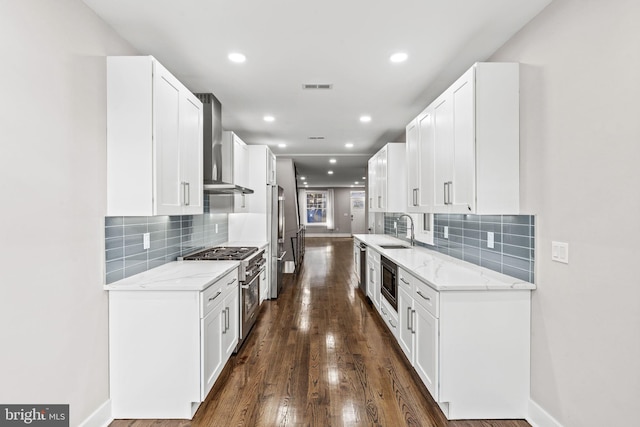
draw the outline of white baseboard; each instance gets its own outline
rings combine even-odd
[[[352,237],[351,233],[310,233],[306,232],[305,237]]]
[[[78,426],[80,427],[106,427],[114,420],[112,416],[111,402],[110,399],[105,402],[98,408],[87,418]]]
[[[530,399],[529,404],[528,416],[526,420],[534,427],[563,427],[562,425],[537,403]]]

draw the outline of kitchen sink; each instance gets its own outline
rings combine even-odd
[[[378,245],[382,248],[385,249],[411,249],[411,246],[407,246],[398,244],[384,244],[382,245]]]

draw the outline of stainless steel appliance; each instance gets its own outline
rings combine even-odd
[[[367,265],[367,260],[366,253],[367,247],[365,243],[360,243],[359,247],[360,251],[360,276],[359,287],[362,292],[364,297],[367,297],[366,281]]]
[[[222,108],[218,99],[211,93],[200,93],[195,95],[203,104],[203,163],[204,185],[203,189],[205,194],[252,194],[254,190],[234,184],[233,164],[233,145],[231,141],[227,141],[222,138],[221,112]]]
[[[256,247],[213,247],[191,253],[179,258],[179,260],[192,261],[236,260],[240,261],[239,273],[238,273],[240,285],[240,313],[239,342],[234,352],[237,352],[243,343],[257,318],[258,310],[260,302],[260,275],[264,271],[266,262],[264,250],[260,250]]]
[[[393,308],[397,311],[397,265],[385,257],[381,255],[381,274],[382,278],[381,291],[382,296],[390,303]]]
[[[284,191],[282,187],[278,186],[271,186],[271,206],[270,213],[271,217],[270,222],[270,239],[269,239],[271,251],[271,281],[270,298],[276,298],[281,291],[283,282],[282,278],[284,262],[284,258],[286,254],[284,250],[284,227],[285,223],[284,218]]]

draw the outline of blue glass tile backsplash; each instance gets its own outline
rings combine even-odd
[[[107,284],[133,275],[175,260],[178,256],[206,246],[212,246],[222,244],[228,240],[228,214],[206,214],[200,215],[138,217],[105,217],[105,239],[106,279]],[[143,233],[150,233],[150,249],[143,249]],[[216,234],[216,224],[218,229]]]
[[[535,243],[535,220],[533,215],[478,215],[456,214],[435,214],[434,219],[434,246],[418,243],[423,246],[453,257],[514,277],[534,283]],[[399,213],[386,213],[385,218],[385,234],[395,235],[394,223],[398,217]],[[399,221],[397,225],[399,237],[406,235],[405,221]],[[487,238],[487,232],[494,232],[494,248],[488,248]],[[448,238],[445,238],[445,226],[448,230]]]

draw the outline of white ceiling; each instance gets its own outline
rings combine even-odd
[[[223,105],[223,128],[234,131],[248,144],[269,144],[277,156],[294,158],[299,174],[306,177],[311,186],[348,186],[362,180],[368,158],[387,142],[403,140],[405,125],[474,62],[484,60],[545,7],[552,0],[322,0],[82,0],[142,54],[153,55],[192,91],[214,93]],[[396,64],[389,62],[390,55],[398,50],[409,54],[407,62]],[[333,83],[332,90],[302,90],[302,84]],[[235,51],[244,53],[248,59],[242,64],[231,63],[226,56]],[[358,118],[365,114],[372,116],[371,123],[361,123]],[[268,113],[276,118],[271,124],[262,119]],[[324,140],[310,140],[309,136],[323,136]],[[344,148],[347,142],[354,143],[354,148]],[[329,164],[329,158],[336,158],[337,164]],[[277,147],[284,142],[287,148]]]

